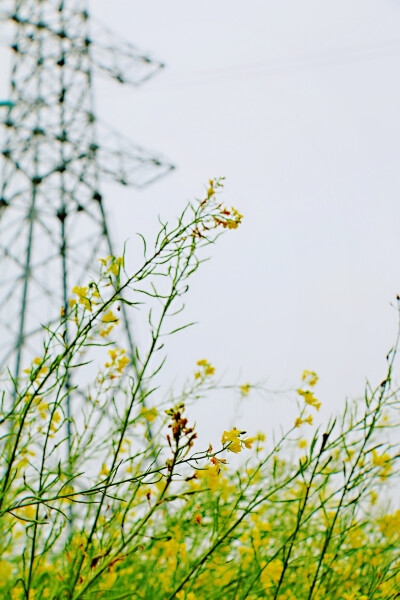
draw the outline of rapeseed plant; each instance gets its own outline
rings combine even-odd
[[[201,357],[181,393],[170,399],[166,407],[154,402],[154,378],[163,364],[162,339],[188,287],[188,280],[203,260],[201,254],[225,230],[236,230],[244,217],[235,209],[225,209],[216,199],[222,180],[211,180],[204,199],[187,207],[174,227],[163,223],[151,250],[144,240],[144,260],[132,276],[126,273],[124,256],[100,258],[100,279],[72,289],[68,312],[61,309],[59,326],[47,332],[42,355],[34,358],[20,381],[14,381],[1,393],[0,574],[0,598],[15,600],[141,599],[146,600],[388,600],[400,596],[400,511],[385,500],[398,473],[399,448],[391,433],[398,427],[399,396],[391,379],[397,343],[389,355],[387,375],[375,389],[367,388],[363,402],[347,403],[341,418],[331,419],[323,429],[314,427],[313,417],[322,405],[317,392],[318,374],[305,370],[295,395],[300,410],[293,424],[278,442],[267,448],[265,433],[246,434],[239,426],[221,432],[221,445],[200,451],[195,448],[196,430],[190,418],[190,403],[217,386],[213,364]],[[148,310],[149,337],[133,357],[117,340],[123,306]],[[85,381],[87,367],[98,359],[100,367],[91,385]],[[258,387],[246,382],[235,387],[239,396],[246,396]],[[235,470],[228,463],[233,453],[244,459]],[[71,415],[66,412],[67,396],[72,404]]]

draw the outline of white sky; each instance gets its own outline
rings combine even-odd
[[[101,116],[142,146],[162,152],[178,166],[176,172],[142,192],[114,189],[106,200],[116,240],[133,239],[136,231],[155,232],[157,215],[172,219],[190,198],[200,197],[210,176],[226,176],[224,203],[237,207],[245,216],[242,227],[225,235],[213,251],[213,257],[195,277],[187,301],[187,318],[200,324],[170,340],[166,379],[192,373],[197,358],[208,357],[220,374],[225,371],[240,382],[267,380],[270,389],[297,385],[303,368],[314,369],[320,376],[319,395],[329,414],[343,404],[345,397],[362,395],[366,377],[378,384],[385,374],[385,356],[396,335],[397,314],[391,305],[400,289],[400,134],[400,3],[393,0],[211,0],[145,0],[92,0],[92,12],[120,34],[168,65],[164,72],[138,90],[98,81],[97,107]],[[245,400],[235,423],[232,416],[236,400],[226,393],[220,401],[214,398],[195,411],[201,433],[216,442],[222,428],[232,425],[269,431],[270,423],[281,422],[289,410],[284,399]]]

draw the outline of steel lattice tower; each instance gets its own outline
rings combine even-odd
[[[174,167],[163,160],[150,154],[113,131],[95,117],[93,106],[93,76],[100,71],[120,83],[141,84],[164,66],[141,54],[135,46],[121,40],[89,15],[85,0],[15,0],[9,3],[8,22],[12,24],[14,32],[10,96],[2,109],[5,118],[2,124],[4,139],[0,177],[0,368],[9,366],[14,376],[18,378],[23,365],[40,351],[41,325],[58,321],[61,307],[66,307],[72,285],[86,283],[98,257],[114,254],[102,200],[101,183],[106,176],[122,184],[142,188]],[[132,352],[133,342],[125,314],[124,327]]]

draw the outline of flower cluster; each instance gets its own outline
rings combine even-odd
[[[209,231],[218,227],[222,227],[224,229],[237,229],[241,223],[243,218],[243,215],[233,207],[229,210],[221,204],[217,204],[214,197],[221,187],[223,187],[223,178],[218,179],[213,179],[209,180],[209,186],[206,197],[200,204],[201,209],[208,208],[212,209],[212,213],[207,215],[207,218],[200,223],[196,223],[191,235],[195,238],[202,238],[206,236]]]
[[[224,228],[233,229],[237,229],[241,223],[244,216],[238,212],[233,206],[230,210],[221,207],[221,211],[219,216],[213,216],[216,226],[221,226]]]
[[[205,359],[199,359],[196,364],[200,367],[200,370],[196,371],[195,374],[195,379],[204,379],[205,377],[213,375],[215,371],[215,367],[214,367]]]
[[[165,414],[171,417],[171,422],[168,426],[172,431],[172,435],[175,445],[175,449],[179,449],[181,450],[186,449],[185,455],[193,445],[194,441],[197,437],[197,435],[194,431],[194,427],[188,427],[188,419],[182,416],[185,409],[184,403],[180,403],[174,407],[165,411]],[[172,449],[171,437],[167,434],[167,440],[170,447]],[[171,458],[166,462],[169,467],[171,466]]]
[[[312,391],[308,390],[306,390],[298,389],[297,392],[304,400],[306,404],[313,407],[317,409],[318,411],[321,405],[321,402],[317,400]]]
[[[306,388],[314,387],[318,381],[318,377],[314,371],[305,370],[302,375],[303,388],[297,389],[297,393],[304,401],[305,405],[302,411],[300,416],[295,419],[294,425],[296,428],[301,426],[304,423],[313,424],[313,418],[311,414],[303,418],[304,413],[304,409],[308,406],[315,408],[317,411],[320,409],[321,403],[315,396],[311,389],[303,389]]]
[[[224,431],[220,442],[224,445],[228,443],[227,449],[232,452],[237,453],[241,452],[242,448],[244,447],[251,450],[252,445],[258,438],[256,437],[241,439],[241,436],[247,432],[237,430],[234,426],[233,429],[229,431]]]
[[[302,378],[301,378],[304,383],[309,385],[310,387],[314,387],[318,381],[318,377],[317,375],[314,371],[304,370],[302,374]]]
[[[130,362],[130,360],[126,354],[126,350],[117,348],[109,350],[109,354],[111,361],[107,361],[104,366],[111,371],[109,375],[110,379],[114,379],[117,372],[120,376],[126,367]]]
[[[372,465],[375,467],[381,467],[381,472],[380,470],[379,476],[382,481],[386,480],[388,476],[392,471],[391,462],[391,457],[386,453],[379,455],[374,448],[372,451]]]
[[[99,258],[99,260],[107,272],[117,277],[119,276],[121,268],[125,267],[124,266],[124,257],[117,257],[109,255],[106,259]]]
[[[48,373],[48,367],[44,365],[45,359],[43,358],[37,357],[33,359],[31,368],[24,369],[24,373],[29,374],[31,381],[35,381],[35,380],[39,379]]]
[[[72,289],[72,293],[78,297],[69,300],[69,305],[71,309],[75,307],[77,303],[83,305],[86,310],[92,311],[92,304],[99,304],[97,302],[100,298],[100,294],[98,289],[96,285],[92,284],[88,286],[76,286]]]
[[[294,425],[296,428],[299,427],[304,423],[311,425],[313,424],[313,419],[312,415],[310,415],[303,419],[300,417],[296,417]]]
[[[119,323],[119,319],[115,316],[112,310],[110,310],[102,316],[102,321],[103,327],[100,328],[99,332],[102,337],[105,337],[112,331],[113,327]]]
[[[143,406],[140,411],[139,415],[142,420],[147,423],[151,423],[155,420],[158,415],[158,410],[154,407],[150,409],[144,406]]]

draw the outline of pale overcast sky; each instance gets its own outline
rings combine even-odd
[[[297,385],[303,368],[314,369],[320,376],[319,394],[328,414],[342,405],[346,396],[362,396],[366,377],[377,384],[385,374],[385,356],[396,335],[397,313],[391,305],[400,289],[400,82],[400,3],[393,0],[204,0],[200,2],[183,0],[92,0],[92,13],[126,38],[168,65],[163,72],[137,90],[98,80],[97,108],[101,116],[142,146],[164,153],[177,167],[176,172],[142,192],[111,189],[107,202],[115,240],[133,239],[135,231],[155,232],[157,215],[173,218],[190,198],[200,197],[209,177],[226,176],[224,203],[237,207],[244,215],[243,227],[226,235],[213,251],[212,260],[195,276],[187,302],[187,318],[200,324],[170,340],[166,378],[192,373],[196,359],[207,357],[217,369],[245,382],[268,380],[271,389]],[[270,422],[280,422],[290,406],[284,399],[249,400],[241,405],[239,421],[232,423],[232,399],[227,392],[222,400],[212,399],[195,412],[201,432],[215,440],[219,431],[230,425],[268,430]]]

